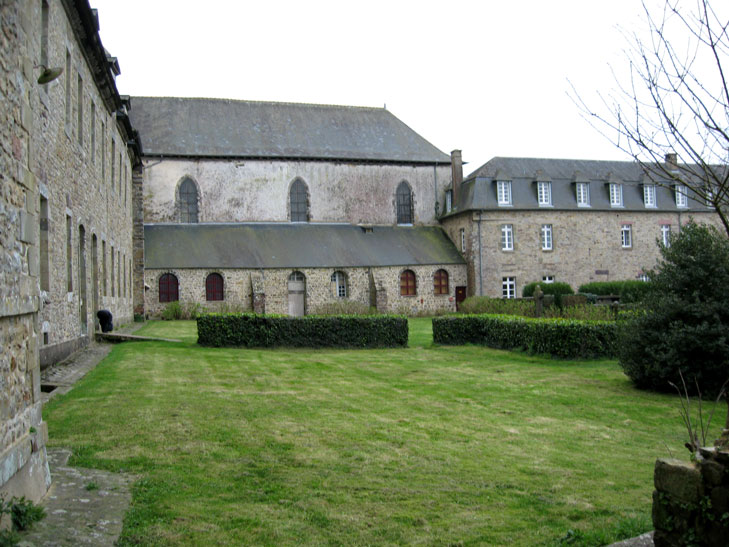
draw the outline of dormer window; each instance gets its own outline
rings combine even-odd
[[[505,206],[512,205],[511,181],[497,181],[497,197],[499,206]]]
[[[656,186],[653,184],[644,184],[643,188],[644,206],[647,208],[657,208],[656,195]]]
[[[688,206],[687,191],[687,187],[684,185],[675,185],[675,195],[676,207],[681,208],[687,208]]]
[[[589,182],[577,182],[575,188],[576,196],[576,200],[578,207],[590,207]]]
[[[552,206],[551,187],[551,182],[545,181],[538,181],[537,184],[537,188],[538,202],[539,206]]]
[[[623,207],[623,191],[622,184],[618,183],[610,183],[609,185],[610,201],[611,207]]]

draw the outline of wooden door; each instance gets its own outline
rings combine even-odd
[[[456,286],[456,310],[459,311],[460,303],[463,302],[466,298],[466,287],[464,286]]]
[[[296,317],[305,315],[305,303],[306,283],[304,275],[300,272],[293,272],[288,280],[288,315]]]

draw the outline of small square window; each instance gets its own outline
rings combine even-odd
[[[498,206],[512,205],[511,181],[497,181],[497,188]]]
[[[552,275],[544,275],[546,276],[542,276],[542,282],[546,284],[550,284],[555,282],[555,277]]]
[[[501,226],[501,247],[503,251],[512,251],[514,247],[513,232],[513,226],[510,224],[506,224]]]
[[[551,191],[551,182],[539,181],[537,185],[538,202],[539,206],[552,206]]]

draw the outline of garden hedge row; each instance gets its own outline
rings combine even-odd
[[[562,358],[571,358],[615,357],[616,356],[618,325],[611,321],[587,321],[564,319],[540,319],[501,315],[458,315],[433,318],[433,335],[435,343],[447,345],[477,344],[499,349],[518,349],[535,354],[548,354]]]
[[[621,304],[640,302],[649,293],[652,288],[650,282],[635,280],[624,280],[622,281],[614,281],[592,282],[579,286],[578,293],[601,295],[619,295]]]
[[[294,317],[270,315],[242,314],[206,314],[197,317],[198,345],[210,346],[274,347],[278,346],[295,347],[329,347],[368,348],[408,346],[408,324],[406,316],[316,316]]]

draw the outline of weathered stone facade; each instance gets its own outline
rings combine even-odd
[[[254,290],[258,281],[262,282],[258,294],[265,295],[265,313],[287,314],[289,310],[288,278],[296,270],[305,276],[305,312],[315,314],[325,306],[343,300],[338,296],[336,284],[331,280],[334,272],[342,272],[346,278],[347,293],[346,300],[357,302],[366,306],[376,306],[378,311],[413,314],[440,313],[455,311],[455,287],[466,284],[465,266],[461,264],[440,266],[424,266],[361,268],[317,268],[252,270],[244,269],[195,269],[145,270],[145,282],[148,287],[145,308],[148,315],[159,316],[167,304],[159,301],[159,278],[166,273],[175,274],[179,284],[179,301],[182,306],[198,303],[205,309],[213,311],[225,310],[254,311]],[[210,273],[218,273],[224,278],[224,301],[206,301],[205,280]],[[414,296],[400,296],[400,275],[405,268],[414,271],[418,290]],[[434,294],[434,274],[440,268],[448,272],[448,294]],[[377,298],[386,303],[377,307]]]
[[[131,220],[131,156],[126,147],[131,127],[123,122],[124,107],[113,83],[115,65],[100,45],[87,38],[97,31],[94,13],[80,5],[62,0],[31,2],[13,0],[2,3],[2,33],[0,91],[2,102],[2,194],[0,200],[2,262],[0,266],[0,344],[3,348],[0,369],[0,494],[23,495],[38,500],[50,483],[44,448],[46,429],[41,417],[40,365],[63,357],[88,342],[95,323],[95,310],[109,308],[119,322],[131,319],[131,267],[132,245]],[[62,76],[47,84],[36,83],[43,67],[63,67]]]
[[[461,240],[460,230],[464,230],[466,245],[465,256],[469,266],[469,294],[502,297],[503,277],[515,277],[517,297],[525,285],[549,276],[556,281],[566,282],[576,290],[582,284],[589,282],[634,279],[655,266],[660,256],[658,242],[662,237],[661,226],[669,226],[674,233],[691,218],[698,222],[719,226],[719,218],[712,212],[673,213],[662,211],[576,211],[542,210],[532,211],[487,210],[453,215],[443,220],[443,227],[460,250]],[[552,226],[552,250],[542,250],[541,231],[543,224]],[[513,250],[502,250],[502,228],[505,224],[512,226]],[[621,233],[623,226],[631,226],[631,247],[623,247]]]
[[[294,180],[302,180],[309,190],[310,222],[340,222],[387,225],[397,223],[395,189],[404,180],[410,185],[413,195],[414,224],[433,224],[437,222],[438,208],[443,206],[446,186],[450,183],[450,166],[381,164],[345,162],[288,160],[256,160],[168,159],[161,161],[152,158],[145,160],[144,193],[145,223],[179,222],[179,185],[187,177],[197,185],[199,205],[199,222],[272,222],[289,220],[289,191]]]

